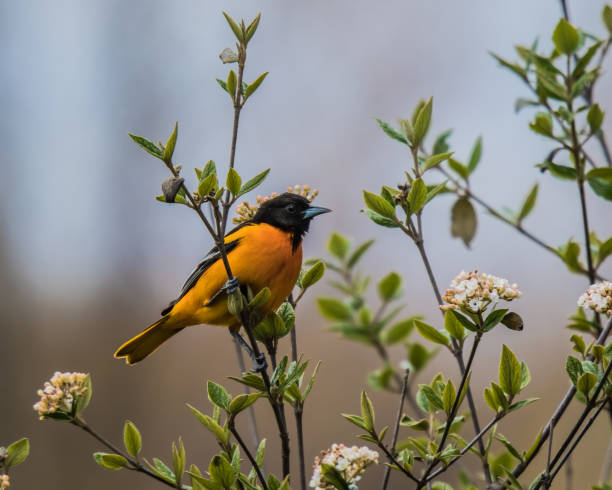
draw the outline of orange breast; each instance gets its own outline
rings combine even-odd
[[[243,227],[233,234],[226,238],[226,242],[240,239],[239,245],[229,253],[228,258],[233,275],[238,278],[241,285],[249,285],[255,294],[266,286],[271,290],[271,297],[264,307],[267,312],[275,311],[291,292],[300,272],[302,260],[302,251],[301,244],[294,252],[291,242],[291,235],[267,224],[257,224]],[[206,270],[191,290],[175,305],[170,314],[175,327],[193,325],[202,323],[228,326],[236,324],[236,320],[227,310],[227,303],[224,296],[209,306],[204,306],[210,299],[227,281],[227,274],[220,259]]]

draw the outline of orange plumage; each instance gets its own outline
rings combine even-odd
[[[284,194],[267,202],[252,220],[230,232],[225,238],[228,260],[232,273],[241,286],[248,285],[255,294],[266,286],[270,289],[271,297],[261,308],[266,313],[275,311],[289,296],[298,278],[302,261],[302,236],[307,231],[310,218],[330,210],[311,207],[305,199],[292,194]],[[226,268],[214,249],[189,278],[180,297],[162,312],[163,317],[140,334],[123,344],[115,353],[115,357],[124,358],[130,364],[138,362],[153,352],[164,342],[184,328],[192,325],[205,324],[239,328],[240,322],[228,311],[226,293],[219,294],[228,279]]]

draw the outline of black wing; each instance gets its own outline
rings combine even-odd
[[[222,257],[217,247],[214,247],[197,266],[192,272],[186,281],[182,288],[180,296],[171,302],[161,313],[162,317],[166,315],[171,311],[175,304],[179,302],[196,283],[205,271],[214,263]],[[230,242],[225,243],[225,249],[226,253],[230,253],[239,243],[240,239],[237,239]],[[236,231],[235,227],[228,235]]]

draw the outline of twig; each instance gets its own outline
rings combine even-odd
[[[589,429],[607,403],[607,399],[602,403],[601,403],[596,411],[593,415],[587,422],[587,423],[574,442],[563,459],[561,461],[550,477],[550,481],[551,483],[558,472],[563,466],[572,453],[575,449],[583,437]]]
[[[408,383],[409,371],[407,368],[403,379],[402,392],[400,398],[400,402],[397,414],[392,438],[391,451],[395,453],[395,448],[397,441],[399,431],[400,421],[401,421],[404,404],[405,399],[408,391]],[[386,490],[390,475],[390,471],[391,469],[388,465],[385,470],[382,488],[382,490]]]
[[[455,399],[450,413],[447,417],[447,421],[445,427],[442,437],[438,446],[438,451],[443,451],[452,424],[459,408],[459,403],[461,399],[461,395],[470,372],[477,348],[480,342],[482,335],[482,331],[478,331],[476,334],[464,372],[461,381],[457,390]],[[420,485],[422,486],[427,480],[427,478],[438,462],[438,458],[435,458],[426,470],[421,479]],[[484,457],[484,447],[481,453]],[[478,435],[481,431],[480,429],[477,433]]]
[[[576,392],[575,386],[571,386],[568,390],[544,428],[538,444],[530,456],[516,466],[513,471],[513,476],[518,478],[525,470],[534,459],[539,451],[550,435],[551,429],[555,427],[572,400]],[[612,317],[600,334],[596,342],[596,345],[603,345],[608,337],[612,328]],[[592,356],[588,356],[587,359],[592,361]]]
[[[251,431],[254,447],[257,447],[260,441],[257,423],[253,404],[248,409]],[[236,351],[236,355],[238,360],[239,366],[241,373],[246,372],[246,366],[244,360],[242,349],[237,339],[234,339],[234,343]],[[248,395],[251,391],[249,386],[245,386],[245,391]]]
[[[450,461],[447,465],[436,470],[427,477],[428,482],[432,480],[440,474],[446,471],[453,464],[461,459],[461,456],[465,455],[477,442],[477,441],[482,439],[491,428],[500,420],[505,416],[505,413],[501,412],[484,426],[484,427],[464,448],[460,451],[460,455]]]
[[[116,447],[96,432],[81,418],[76,418],[70,421],[71,424],[82,429],[92,436],[112,452],[125,458],[132,467],[128,468],[142,473],[172,488],[176,488],[176,486],[156,474],[144,466],[138,461],[132,458]]]
[[[246,454],[260,481],[264,490],[268,490],[267,484],[266,480],[263,475],[260,468],[252,454],[240,436],[235,427],[233,419],[231,419],[228,425],[231,432],[242,449]]]
[[[380,440],[377,445],[384,452],[388,459],[391,463],[399,468],[401,472],[405,474],[411,480],[418,484],[419,480],[409,471],[405,469],[401,463],[399,463],[395,457]]]

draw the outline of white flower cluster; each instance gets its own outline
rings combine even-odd
[[[9,476],[5,474],[1,474],[3,475],[0,475],[0,490],[5,490],[9,488],[10,484]]]
[[[447,289],[443,299],[447,304],[439,306],[443,310],[454,309],[458,309],[474,313],[478,313],[482,312],[491,304],[495,305],[498,300],[512,301],[522,295],[516,284],[510,285],[506,279],[483,273],[479,275],[477,270],[470,272],[463,271],[452,281],[449,289]]]
[[[331,483],[327,482],[321,468],[321,464],[327,464],[332,466],[341,473],[344,479],[350,486],[351,490],[357,490],[356,482],[359,481],[367,466],[373,463],[378,463],[379,454],[364,446],[360,447],[355,446],[347,447],[342,444],[333,444],[330,449],[321,452],[321,456],[315,458],[314,471],[311,479],[309,485],[316,490],[332,490],[335,488]]]
[[[67,414],[71,414],[75,400],[86,393],[89,388],[86,386],[87,374],[75,372],[71,373],[55,372],[53,377],[48,381],[44,383],[43,389],[38,389],[37,394],[42,398],[33,407],[39,414],[41,420],[52,413],[61,412]]]
[[[271,195],[262,197],[259,194],[256,198],[256,203],[252,205],[246,200],[236,207],[237,216],[233,218],[233,224],[239,224],[249,220],[254,217],[261,204],[268,200],[278,196],[278,193],[272,193]],[[287,192],[299,195],[308,199],[311,203],[316,196],[317,196],[319,191],[316,189],[312,190],[309,185],[296,185],[287,189]]]
[[[605,281],[592,284],[578,300],[578,306],[590,308],[598,313],[604,314],[608,316],[612,316],[612,282]]]

